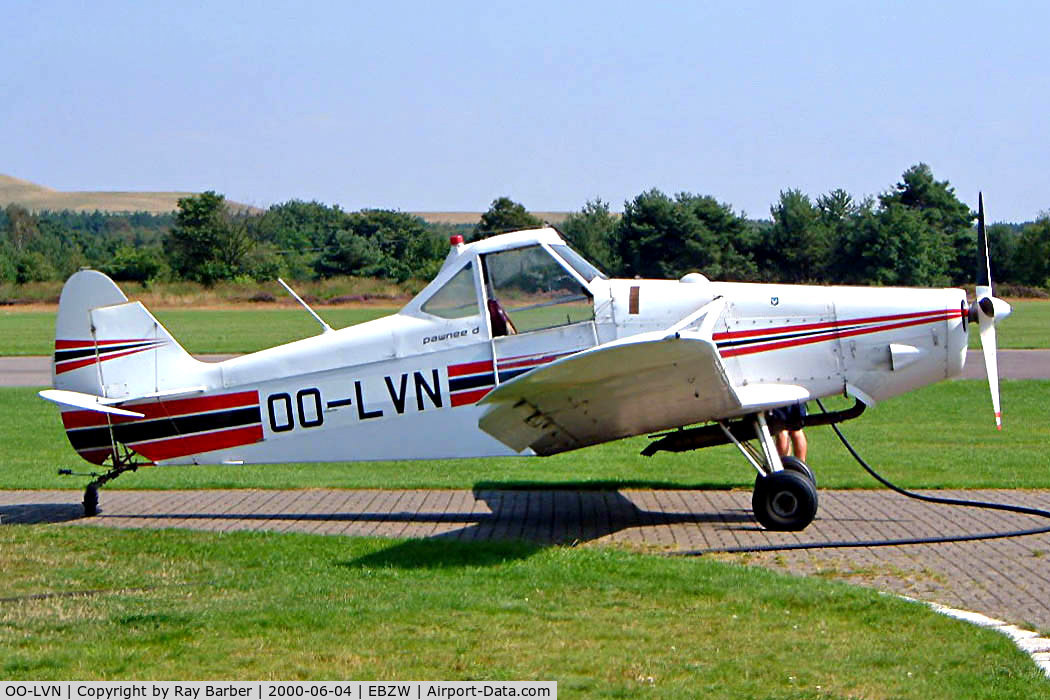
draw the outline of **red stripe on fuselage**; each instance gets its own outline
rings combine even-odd
[[[967,313],[959,309],[947,310],[942,309],[902,314],[890,315],[795,325],[789,325],[770,328],[741,331],[734,331],[714,333],[712,337],[714,341],[733,340],[792,332],[826,329],[837,329],[847,326],[905,320],[936,315],[939,317],[950,318]]]
[[[106,447],[104,448],[95,448],[82,450],[78,450],[77,453],[85,460],[93,464],[102,465],[112,454],[112,447]]]
[[[451,395],[451,405],[454,407],[476,403],[494,388],[490,386],[485,388],[461,392]]]
[[[490,360],[486,360],[456,365],[452,365],[448,366],[448,377],[457,377],[493,371],[493,364]]]
[[[132,444],[131,447],[138,453],[155,462],[189,455],[242,446],[260,441],[264,438],[261,424],[213,432],[190,435]]]
[[[914,320],[871,327],[849,330],[841,330],[833,329],[815,336],[759,344],[736,348],[730,348],[720,351],[721,357],[732,357],[817,343],[836,339],[852,337],[944,321],[956,316],[960,312],[954,311],[950,312],[944,311],[935,316],[930,315]],[[857,322],[846,322],[838,325],[849,325]],[[789,327],[783,330],[794,330]]]

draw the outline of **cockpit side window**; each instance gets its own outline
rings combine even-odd
[[[494,336],[511,334],[593,320],[593,302],[589,293],[566,268],[541,246],[531,246],[484,255],[485,277],[489,301],[490,322]]]
[[[458,319],[479,315],[479,310],[474,278],[472,263],[468,263],[426,301],[421,308],[424,312],[448,319]]]

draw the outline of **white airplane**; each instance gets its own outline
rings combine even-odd
[[[997,425],[1000,421],[993,324],[1009,314],[1010,306],[992,295],[983,225],[983,200],[979,220],[979,274],[976,303],[969,304],[962,289],[863,288],[714,282],[694,272],[677,281],[609,279],[570,248],[553,228],[528,229],[466,244],[456,235],[438,276],[397,314],[335,331],[308,308],[324,329],[319,335],[214,364],[190,356],[140,302],[131,302],[106,275],[89,269],[74,274],[63,288],[56,324],[53,388],[39,393],[57,404],[71,444],[86,461],[109,467],[87,487],[84,503],[88,516],[97,512],[99,486],[137,466],[424,459],[554,454],[625,437],[670,430],[644,451],[683,450],[734,442],[757,473],[752,510],[760,523],[773,530],[802,530],[813,520],[819,507],[815,481],[807,464],[777,454],[766,413],[771,409],[841,393],[856,398],[857,406],[834,417],[839,420],[859,415],[864,406],[959,374],[965,361],[968,321],[979,322]]]

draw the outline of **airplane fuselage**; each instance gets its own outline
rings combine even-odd
[[[594,295],[595,319],[496,339],[481,318],[448,325],[402,313],[208,366],[206,385],[222,392],[257,391],[263,441],[207,455],[214,461],[259,462],[388,460],[499,456],[518,454],[477,427],[483,410],[475,403],[497,385],[534,368],[601,343],[664,329],[721,295],[728,303],[714,334],[729,380],[735,385],[785,383],[804,387],[812,398],[849,394],[871,403],[959,374],[965,361],[964,292],[957,289],[931,290],[637,280],[595,280],[590,288]],[[685,425],[728,416],[690,414]],[[200,462],[197,455],[167,460],[171,464]],[[643,433],[678,426],[651,425]]]

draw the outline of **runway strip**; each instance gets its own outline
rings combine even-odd
[[[1050,600],[1045,593],[1050,576],[1050,534],[996,540],[867,548],[863,543],[877,540],[946,537],[1042,527],[1050,521],[1018,514],[924,504],[887,491],[820,491],[821,509],[816,521],[802,533],[773,533],[760,529],[751,516],[750,491],[635,490],[614,491],[518,490],[397,490],[306,490],[102,491],[102,514],[83,519],[79,491],[0,491],[0,524],[55,522],[124,528],[180,528],[215,531],[252,530],[408,538],[431,537],[465,541],[523,539],[547,545],[624,546],[652,553],[847,540],[862,545],[854,548],[739,554],[714,553],[702,555],[804,575],[820,575],[1045,629],[1050,628]],[[942,495],[1050,508],[1050,491],[989,490],[936,493]]]
[[[51,386],[50,366],[51,358],[47,356],[22,356],[18,357],[0,357],[0,386]],[[998,350],[998,359],[1000,377],[1004,379],[1035,379],[1050,378],[1050,350]],[[966,363],[961,379],[981,379],[985,378],[983,361],[980,351],[969,350]],[[200,355],[198,359],[213,362],[233,357],[233,355]]]

